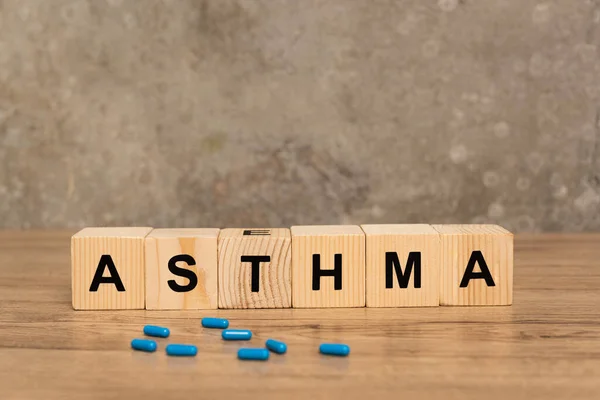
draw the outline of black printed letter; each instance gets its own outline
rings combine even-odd
[[[89,291],[94,292],[98,291],[99,285],[102,283],[110,283],[114,284],[117,289],[117,291],[121,292],[125,291],[125,289],[111,256],[106,254],[102,255],[99,262],[93,279],[91,283]],[[105,268],[108,268],[110,276],[104,278],[103,275]]]
[[[342,290],[342,254],[334,254],[334,270],[320,270],[320,254],[313,254],[313,265],[312,288],[314,290],[320,290],[320,278],[323,276],[334,276],[334,290]]]
[[[481,251],[473,251],[469,260],[464,274],[459,287],[463,288],[467,287],[471,279],[485,279],[486,284],[490,287],[494,287],[495,285],[494,281]],[[480,265],[481,272],[473,272],[476,262]]]
[[[410,252],[407,260],[405,272],[402,272],[397,252],[386,252],[386,288],[393,288],[393,274],[395,270],[400,288],[407,288],[414,265],[414,288],[421,288],[421,252]]]
[[[181,254],[173,257],[169,260],[168,264],[168,268],[170,272],[177,276],[185,277],[185,278],[189,279],[189,283],[186,285],[180,285],[174,280],[170,280],[167,282],[169,286],[173,291],[178,292],[188,292],[194,289],[197,285],[198,279],[195,273],[189,269],[181,268],[176,265],[177,262],[185,262],[186,264],[191,266],[196,265],[195,259],[191,255],[187,254]]]
[[[270,255],[265,255],[261,256],[241,256],[241,262],[252,262],[251,269],[251,292],[259,292],[259,284],[260,278],[259,280],[260,264],[262,262],[270,262]]]

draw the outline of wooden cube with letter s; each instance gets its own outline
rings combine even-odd
[[[166,309],[216,309],[218,300],[217,271],[217,241],[220,230],[215,228],[190,228],[186,229],[154,229],[146,238],[145,254],[146,266],[146,308],[151,310]]]

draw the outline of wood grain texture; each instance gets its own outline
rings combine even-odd
[[[219,286],[219,308],[230,309],[241,308],[245,309],[258,308],[291,308],[291,238],[289,229],[281,228],[267,228],[262,230],[253,229],[256,235],[243,235],[249,229],[222,229],[219,238],[218,252],[219,262],[218,282]],[[270,261],[259,263],[259,283],[258,292],[252,292],[251,283],[251,263],[241,261],[242,256],[270,256]]]
[[[365,307],[365,234],[359,226],[349,225],[337,226],[295,226],[291,227],[292,239],[292,304],[294,308],[349,307]],[[313,290],[312,284],[313,276],[313,254],[320,254],[320,270],[334,270],[334,260],[335,254],[342,254],[342,290],[334,290],[334,277],[325,276],[321,278],[321,285],[319,290]]]
[[[71,239],[72,303],[73,308],[77,310],[125,309],[143,309],[145,305],[144,256],[144,238],[153,229],[148,227],[118,228],[86,228],[75,234]],[[89,290],[101,258],[105,254],[110,255],[126,291],[119,292],[114,284],[100,284],[98,290],[93,292]],[[103,275],[108,277],[109,271],[105,270]]]
[[[155,229],[145,238],[146,284],[146,309],[216,309],[218,305],[217,276],[217,242],[220,229],[208,228],[197,228],[195,229]],[[180,262],[176,263],[177,267],[192,271],[197,276],[197,284],[195,288],[186,292],[177,292],[171,289],[168,283],[170,279],[182,287],[190,283],[188,278],[172,274],[168,269],[169,259],[179,255],[190,255],[195,262],[195,266]]]
[[[439,306],[439,300],[440,284],[439,280],[440,270],[440,235],[432,226],[423,224],[366,225],[361,226],[366,235],[366,307],[394,307]],[[410,279],[406,288],[400,288],[396,273],[393,274],[393,288],[386,288],[386,252],[396,253],[403,274],[407,274],[407,263],[410,253],[419,253],[420,265],[420,287],[416,287],[416,266],[411,264]]]
[[[440,305],[457,305],[461,306],[470,305],[512,305],[513,297],[513,234],[498,225],[432,225],[440,233],[442,250],[441,255],[440,298]],[[481,251],[487,266],[493,278],[495,286],[489,286],[484,279],[476,279],[470,280],[467,287],[460,287],[468,262],[474,251]],[[478,263],[475,267],[475,271],[479,272],[481,267]]]
[[[516,235],[515,240],[514,304],[510,307],[462,307],[169,311],[132,310],[76,312],[71,306],[69,241],[73,231],[0,231],[0,397],[7,400],[168,399],[224,398],[229,399],[397,399],[403,397],[419,399],[528,400],[597,399],[600,388],[600,234],[560,235]],[[272,355],[266,363],[238,361],[235,351],[242,346],[261,346],[269,336],[286,341],[289,349],[285,356]],[[223,342],[218,331],[203,329],[199,320],[206,315],[228,318],[233,327],[252,329],[255,337],[248,343]],[[170,327],[172,337],[158,340],[159,350],[152,355],[130,350],[129,340],[140,336],[145,323]],[[199,353],[194,359],[174,359],[164,355],[165,343],[196,343]],[[343,342],[352,346],[349,358],[335,358],[318,355],[317,348],[321,342]]]

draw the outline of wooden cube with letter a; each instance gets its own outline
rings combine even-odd
[[[366,307],[384,307],[439,306],[440,242],[440,235],[432,226],[424,224],[399,224],[395,225],[361,225],[366,235]]]
[[[340,226],[295,226],[291,227],[292,237],[292,304],[294,308],[365,307],[365,234],[359,226],[349,225]]]
[[[217,244],[219,229],[206,228],[196,229],[155,229],[146,238],[146,308],[151,310],[166,309],[216,309],[218,300],[217,289]]]
[[[456,306],[499,305],[512,305],[513,283],[513,234],[498,225],[432,225],[441,235],[441,262],[442,268],[441,276],[440,305]]]
[[[291,238],[289,229],[279,228],[277,229],[224,229],[220,231],[218,246],[218,262],[219,308],[231,309],[270,308],[291,308]]]
[[[85,228],[73,236],[71,240],[72,280],[72,305],[75,310],[130,309],[143,309],[145,305],[144,256],[144,242],[146,235],[153,229],[146,227],[134,227],[130,228]]]

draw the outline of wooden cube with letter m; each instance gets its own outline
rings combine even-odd
[[[367,307],[412,307],[439,306],[440,270],[440,235],[432,226],[423,224],[394,224],[390,225],[361,225],[366,235],[366,303]]]

